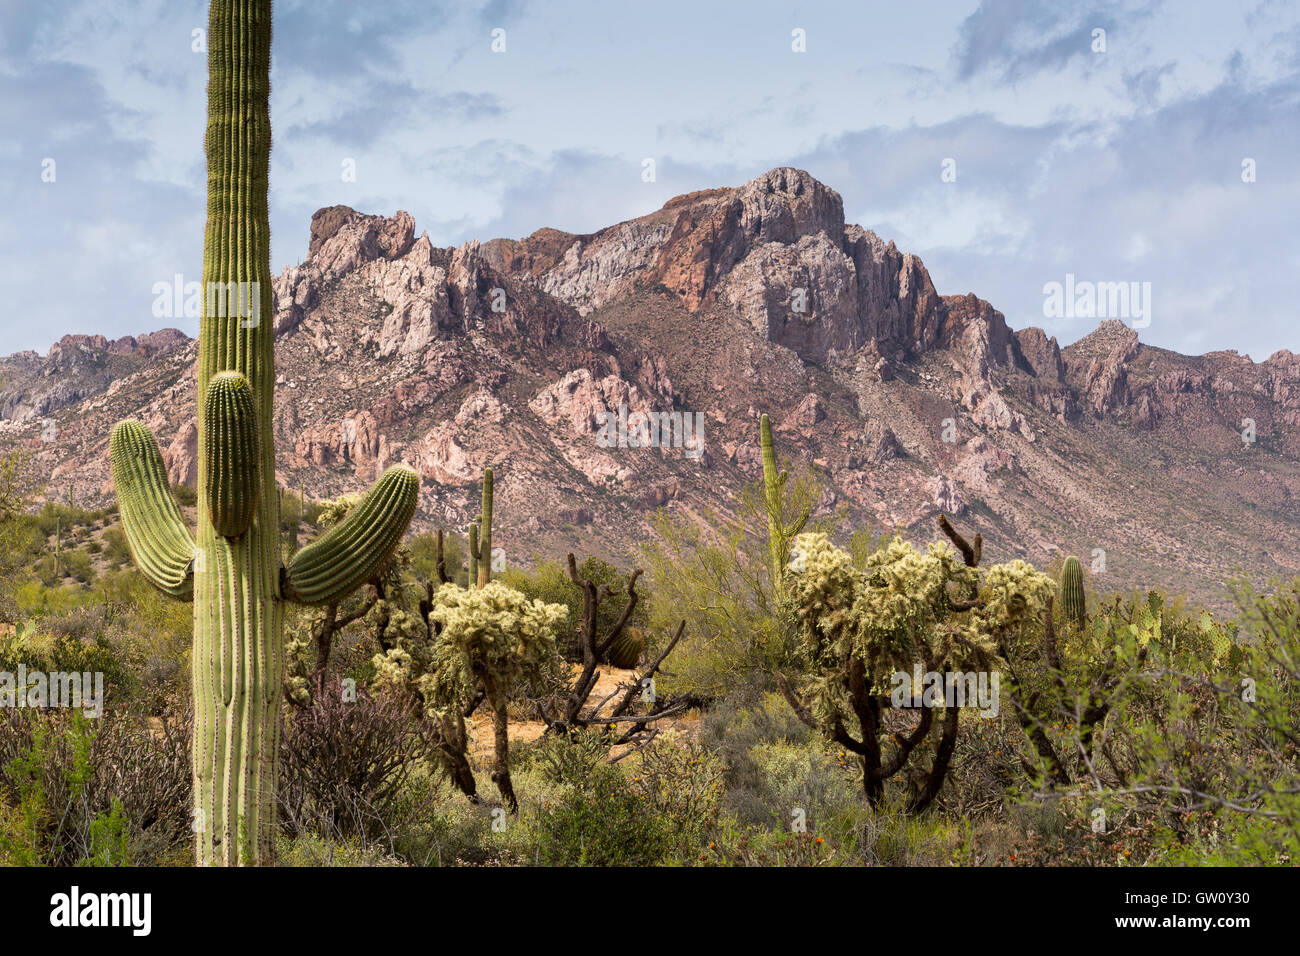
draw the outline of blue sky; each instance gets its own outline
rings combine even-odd
[[[1300,9],[1289,0],[1046,3],[1023,0],[900,3],[602,2],[278,0],[273,65],[272,266],[277,271],[305,256],[310,213],[335,202],[376,214],[406,208],[437,245],[529,233],[544,225],[581,233],[651,211],[679,192],[743,182],[776,165],[803,167],[843,195],[846,217],[922,256],[941,294],[976,292],[1005,313],[1012,326],[1040,325],[1066,343],[1091,331],[1093,319],[1045,319],[1043,286],[1073,273],[1081,280],[1151,282],[1152,316],[1142,340],[1189,353],[1233,347],[1259,360],[1281,347],[1300,351],[1295,286],[1300,264]],[[206,27],[206,3],[193,0],[0,0],[0,301],[0,353],[47,346],[66,332],[133,334],[172,324],[194,334],[196,320],[153,316],[155,282],[200,278],[203,219],[206,55],[193,51],[193,30]],[[943,160],[955,159],[956,181],[942,181]],[[791,49],[795,29],[805,31],[806,52]],[[655,159],[655,181],[641,178],[645,158]],[[505,30],[505,52],[491,50],[496,29]],[[1254,160],[1255,182],[1242,182],[1246,159]],[[41,179],[46,159],[54,159],[55,181]],[[355,182],[343,181],[344,161],[355,162]],[[1105,30],[1105,52],[1093,51],[1097,29]]]

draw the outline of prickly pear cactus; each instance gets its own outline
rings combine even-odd
[[[390,467],[349,517],[281,566],[272,426],[274,367],[268,205],[271,0],[213,0],[210,6],[208,116],[205,144],[208,172],[208,202],[204,249],[204,296],[197,372],[199,452],[197,533],[192,537],[170,492],[165,465],[154,436],[140,421],[120,421],[110,437],[110,454],[125,535],[137,567],[165,595],[194,602],[192,680],[195,710],[193,764],[196,859],[200,865],[256,865],[272,863],[278,738],[283,668],[282,604],[287,600],[310,605],[335,602],[372,576],[389,559],[415,513],[419,478],[407,465]]]

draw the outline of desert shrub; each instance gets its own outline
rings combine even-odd
[[[837,811],[824,814],[815,822],[810,818],[805,829],[790,822],[780,828],[726,826],[698,857],[702,865],[745,866],[930,866],[949,864],[959,843],[959,828],[937,815],[920,817],[907,813],[901,803],[885,808],[874,808],[858,799]]]
[[[846,760],[797,719],[783,699],[769,693],[752,704],[729,698],[705,713],[700,741],[717,751],[726,767],[724,804],[742,826],[789,831],[796,809],[815,827],[819,821],[861,800]]]
[[[673,521],[662,513],[653,519],[655,537],[643,547],[643,557],[658,598],[650,609],[651,630],[672,633],[683,616],[687,622],[685,636],[674,652],[671,669],[658,680],[664,695],[689,695],[708,701],[747,687],[754,693],[770,685],[772,667],[785,659],[771,598],[771,580],[766,565],[766,525],[759,531],[715,517],[705,528],[688,521]]]
[[[189,713],[178,707],[151,721],[114,713],[93,721],[79,713],[0,709],[0,803],[4,809],[0,838],[0,862],[67,866],[79,863],[153,865],[188,862],[190,842],[190,806]]]
[[[408,537],[402,547],[410,554],[410,571],[418,581],[432,580],[437,582],[437,538],[435,534],[425,533]],[[445,569],[450,582],[468,586],[467,545],[457,534],[445,533],[443,543]]]
[[[662,818],[672,837],[672,850],[678,854],[694,855],[707,841],[707,837],[716,824],[725,788],[725,767],[717,754],[704,745],[679,739],[673,731],[669,731],[626,760],[625,774],[631,775],[631,787],[640,798],[645,810]]]
[[[95,576],[90,554],[80,549],[74,549],[62,552],[59,559],[63,572],[77,581],[84,584],[92,582]]]
[[[188,484],[177,484],[172,487],[173,494],[177,501],[181,506],[194,507],[197,503],[197,492],[196,487]]]
[[[536,860],[546,865],[613,866],[654,866],[666,862],[677,840],[671,821],[647,806],[644,794],[633,786],[618,765],[599,763],[581,784],[568,784],[554,803],[540,811],[533,822],[536,835]]]
[[[388,852],[382,845],[367,844],[355,837],[344,839],[331,839],[309,831],[292,834],[282,833],[277,836],[277,866],[286,867],[389,867],[406,865],[404,861]]]
[[[957,736],[947,784],[937,798],[938,806],[957,817],[968,818],[987,815],[1002,816],[1007,799],[1031,790],[1036,778],[1026,774],[1023,761],[1032,759],[1032,752],[1024,738],[1023,731],[1010,714],[1001,712],[995,717],[972,714],[962,716],[962,732]]]
[[[536,770],[546,783],[557,785],[569,783],[579,783],[593,773],[596,766],[608,759],[611,747],[611,737],[602,729],[573,730],[565,736],[546,736],[521,753],[521,767]]]
[[[763,481],[745,483],[735,501],[734,514],[708,510],[677,519],[662,511],[651,519],[654,534],[642,547],[642,557],[657,598],[650,610],[651,631],[672,634],[681,618],[686,618],[686,633],[661,681],[664,693],[711,701],[742,691],[755,695],[772,688],[774,671],[791,664],[795,637],[788,612],[774,591],[786,569],[773,569],[768,526],[771,518],[792,534],[796,528],[830,533],[838,520],[828,513],[808,520],[823,498],[820,482],[813,470],[803,467],[781,477],[775,501],[769,502]]]
[[[330,840],[360,839],[366,846],[377,841],[391,846],[395,834],[413,815],[426,810],[401,799],[405,782],[417,762],[429,756],[430,746],[412,701],[397,695],[374,698],[362,688],[356,688],[354,700],[341,683],[331,682],[306,705],[289,707],[282,728],[279,798],[282,829],[293,836],[311,831]]]
[[[421,813],[404,815],[405,824],[394,832],[393,853],[407,863],[417,866],[462,866],[520,865],[534,862],[536,855],[529,814],[523,813],[507,817],[503,808],[484,802],[470,802],[452,783],[423,765],[414,769],[404,785],[400,800],[421,808]],[[539,795],[548,792],[543,781],[526,773],[521,774],[521,806],[535,807]]]
[[[123,640],[122,632],[115,627],[111,632],[102,623],[110,617],[103,608],[73,607],[62,614],[52,615],[29,624],[0,639],[0,671],[15,672],[20,664],[30,671],[103,674],[105,696],[120,690],[124,695],[137,685],[138,668]]]

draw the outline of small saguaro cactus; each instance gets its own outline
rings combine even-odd
[[[1086,605],[1082,567],[1076,556],[1069,556],[1064,563],[1059,579],[1059,590],[1062,612],[1065,621],[1080,629],[1086,625]]]
[[[274,334],[269,257],[268,178],[270,142],[269,99],[271,0],[213,0],[210,7],[207,139],[208,201],[203,273],[205,296],[200,324],[197,382],[198,467],[197,536],[191,535],[172,496],[162,455],[152,433],[140,421],[126,420],[113,427],[109,448],[125,536],[138,569],[165,595],[194,602],[192,680],[195,712],[192,753],[196,861],[201,865],[258,865],[273,862],[277,757],[283,677],[283,602],[320,605],[336,601],[374,575],[390,557],[413,517],[419,494],[419,476],[405,464],[390,468],[346,519],[281,565],[273,438]]]

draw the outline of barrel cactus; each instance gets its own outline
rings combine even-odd
[[[413,517],[419,493],[419,477],[405,464],[389,468],[349,517],[281,565],[272,424],[274,363],[268,203],[271,0],[215,0],[210,4],[208,114],[205,142],[208,184],[197,380],[198,471],[197,534],[192,536],[170,491],[163,459],[153,434],[138,420],[118,422],[110,437],[110,455],[125,535],[137,567],[154,586],[172,598],[193,601],[192,684],[195,712],[192,758],[196,861],[201,865],[259,865],[273,862],[277,754],[283,671],[283,602],[317,605],[334,603],[376,573],[389,559]]]
[[[644,636],[636,629],[628,628],[622,634],[618,635],[605,652],[605,660],[611,666],[623,669],[630,669],[636,666],[645,650],[646,642]]]
[[[1081,630],[1086,624],[1086,605],[1082,567],[1076,556],[1069,556],[1062,567],[1059,583],[1059,597],[1064,620]]]

